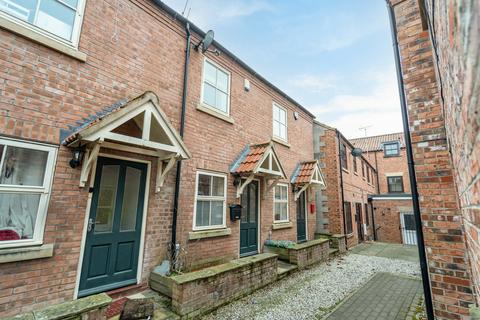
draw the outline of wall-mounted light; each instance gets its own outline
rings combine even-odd
[[[293,114],[295,120],[298,120],[299,118],[299,114],[296,110]]]
[[[75,168],[81,165],[83,159],[84,151],[85,153],[84,148],[83,148],[79,146],[79,147],[73,149],[72,152],[72,158],[69,163],[69,164],[71,168]]]
[[[233,181],[233,185],[236,187],[240,185],[241,183],[241,176],[239,175],[235,175]]]

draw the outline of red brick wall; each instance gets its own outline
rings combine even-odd
[[[0,31],[0,134],[27,139],[32,139],[58,145],[60,131],[120,100],[151,90],[159,96],[161,106],[175,127],[179,126],[183,73],[185,34],[182,26],[173,21],[148,0],[87,1],[79,47],[88,56],[85,63],[76,60],[4,30]],[[181,185],[178,237],[189,253],[188,259],[228,257],[238,257],[238,223],[226,222],[232,230],[232,236],[191,242],[186,246],[186,236],[192,228],[192,220],[195,173],[197,169],[214,170],[227,173],[229,165],[247,143],[265,142],[270,139],[272,131],[272,100],[288,108],[288,131],[290,147],[275,145],[289,179],[297,162],[313,159],[312,140],[312,118],[247,72],[225,55],[210,57],[232,73],[231,92],[231,114],[235,121],[233,125],[196,110],[200,94],[200,78],[203,56],[192,50],[185,136],[185,142],[194,157],[184,163]],[[5,316],[73,299],[88,192],[78,187],[80,171],[67,166],[72,154],[67,148],[60,146],[45,231],[44,243],[55,243],[54,256],[50,258],[0,265],[0,316]],[[160,193],[155,195],[153,186],[156,167],[153,161],[152,166],[142,278],[145,282],[150,270],[164,259],[170,236],[174,169],[169,175]],[[273,220],[271,193],[261,202],[261,244],[266,239]],[[296,240],[295,204],[289,187],[291,228],[272,232],[272,238]],[[236,202],[231,176],[228,176],[228,203]],[[315,217],[309,214],[309,239],[313,238]],[[249,78],[252,88],[248,93],[243,90],[243,78]],[[293,110],[300,113],[299,120],[293,120]],[[112,37],[118,31],[118,39]]]
[[[374,209],[375,227],[377,231],[377,241],[384,242],[399,243],[403,243],[401,231],[400,212],[413,212],[413,209],[411,200],[373,200],[372,203]]]
[[[417,0],[406,0],[404,1],[393,1],[398,31],[398,38],[402,63],[402,69],[409,113],[409,119],[422,218],[426,249],[436,318],[442,319],[458,319],[468,314],[468,306],[473,300],[466,244],[462,224],[462,212],[459,206],[457,191],[454,181],[454,169],[447,139],[444,115],[439,93],[431,44],[428,31],[423,29]]]
[[[477,304],[480,304],[480,178],[480,134],[479,110],[480,83],[479,79],[480,71],[479,59],[480,19],[480,1],[435,1],[435,7],[430,0],[427,3],[427,11],[435,31],[434,35],[437,45],[438,63],[437,78],[443,94],[443,103],[446,121],[446,132],[455,170],[454,175],[458,193],[467,243],[468,254],[470,259],[473,284]]]

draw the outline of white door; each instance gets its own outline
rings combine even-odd
[[[401,213],[401,224],[402,236],[403,244],[410,245],[417,245],[417,241],[415,223],[415,219],[413,213],[409,212],[405,212],[407,213]]]

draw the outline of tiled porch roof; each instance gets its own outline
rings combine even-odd
[[[298,164],[293,176],[292,175],[292,180],[291,182],[295,184],[300,184],[309,183],[311,179],[315,169],[316,164],[318,163],[315,161],[307,161]]]
[[[252,145],[247,145],[240,154],[236,161],[232,164],[230,172],[240,174],[245,174],[252,173],[258,165],[263,158],[265,153],[270,146],[270,143],[264,143],[260,144]]]

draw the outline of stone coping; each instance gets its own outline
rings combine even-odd
[[[25,319],[46,320],[73,319],[80,319],[82,314],[86,313],[93,310],[108,306],[112,300],[106,293],[101,293],[96,295],[90,296],[76,300],[70,301],[60,304],[51,306],[44,309],[8,318],[8,320],[18,319],[27,320]]]
[[[307,248],[321,244],[330,241],[327,239],[317,239],[313,240],[310,240],[306,242],[298,244],[295,244],[292,248],[288,248],[288,249],[293,250],[299,250]]]
[[[277,254],[267,253],[264,253],[255,255],[230,261],[230,262],[196,271],[180,275],[171,276],[170,278],[177,284],[182,284],[190,282],[215,276],[232,270],[246,266],[266,260],[274,258],[278,256]]]
[[[288,222],[276,222],[272,224],[272,229],[275,230],[283,229],[287,228],[291,228],[293,225],[294,224],[290,221]]]

